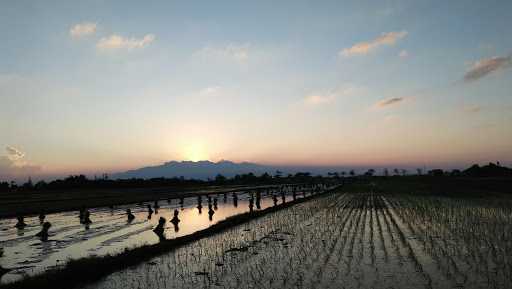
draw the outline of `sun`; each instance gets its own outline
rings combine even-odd
[[[205,146],[203,144],[199,143],[193,143],[185,146],[184,151],[184,156],[185,160],[193,161],[195,162],[203,160],[208,160],[209,156]]]

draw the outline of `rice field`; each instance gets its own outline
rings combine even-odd
[[[85,288],[91,289],[130,288],[509,288],[512,283],[511,265],[512,247],[512,207],[509,198],[478,199],[437,197],[432,195],[387,194],[370,191],[365,193],[347,193],[339,191],[272,213],[208,238],[202,239],[155,258],[145,263],[115,273]]]
[[[202,195],[178,199],[159,200],[151,202],[108,207],[91,208],[89,211],[92,224],[84,224],[79,211],[68,211],[46,215],[44,220],[52,223],[46,240],[41,240],[37,235],[45,223],[36,216],[30,216],[23,219],[26,224],[23,228],[16,228],[16,218],[0,219],[0,247],[3,253],[0,257],[0,268],[10,268],[5,272],[0,272],[0,286],[21,280],[25,277],[43,274],[48,271],[65,267],[70,260],[85,259],[98,256],[117,255],[128,249],[143,247],[159,243],[161,239],[152,231],[158,224],[160,217],[165,219],[162,238],[170,240],[189,235],[207,228],[227,218],[249,212],[262,210],[316,193],[329,188],[318,185],[315,189],[303,186],[275,188],[255,191],[233,191],[229,193]],[[173,215],[177,217],[178,222],[171,222]],[[132,215],[130,220],[127,211]]]

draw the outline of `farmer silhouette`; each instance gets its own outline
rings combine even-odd
[[[154,212],[153,209],[152,209],[150,204],[147,205],[148,213],[148,219],[151,219],[153,212]]]
[[[258,191],[256,193],[256,207],[258,210],[261,209],[261,202],[260,204],[261,198],[261,193],[262,192]]]
[[[254,207],[254,199],[251,195],[251,198],[249,200],[249,206],[250,212],[252,212]]]
[[[209,204],[209,211],[208,209],[209,220],[211,221],[213,220],[213,216],[215,212],[214,211],[211,204]]]
[[[24,222],[24,216],[20,215],[18,215],[17,218],[17,222],[15,226],[18,229],[22,229],[28,225]]]
[[[127,218],[128,222],[132,222],[135,218],[136,217],[132,214],[131,209],[127,209],[126,211],[127,215]]]
[[[87,209],[84,214],[84,215],[82,223],[86,225],[90,225],[92,222],[90,218],[90,213]]]
[[[233,193],[233,203],[234,207],[237,207],[238,203],[238,198],[236,194],[237,193]]]
[[[48,235],[49,237],[48,230],[50,229],[51,225],[52,224],[48,222],[44,222],[43,225],[42,230],[38,233],[35,235],[40,238],[40,240],[44,242],[48,241]]]
[[[179,225],[180,219],[178,218],[179,212],[176,208],[174,211],[174,215],[170,222],[173,224],[175,232],[178,232],[179,230],[178,223]]]
[[[165,218],[161,217],[159,218],[159,222],[158,224],[153,231],[159,238],[160,242],[161,241],[165,240],[164,229],[165,224],[166,220]]]
[[[180,222],[180,219],[178,218],[179,212],[177,209],[175,209],[173,215],[174,213],[174,215],[170,222],[174,224],[176,224]]]

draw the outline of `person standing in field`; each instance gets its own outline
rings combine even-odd
[[[179,231],[179,226],[178,226],[180,221],[179,217],[178,219],[179,212],[176,208],[174,211],[174,215],[170,222],[172,223],[174,227],[174,231],[177,232]]]
[[[90,213],[87,209],[84,214],[83,220],[83,224],[88,225],[90,225],[92,222],[90,218]]]
[[[148,213],[148,219],[151,219],[153,212],[154,212],[153,209],[152,209],[150,204],[147,205]]]
[[[136,217],[132,214],[131,209],[128,209],[126,210],[128,222],[132,222],[135,218]]]
[[[250,212],[252,212],[254,207],[254,198],[251,196],[249,200],[249,208]]]
[[[211,204],[208,205],[209,208],[208,213],[210,222],[211,221],[213,220],[213,216],[215,213],[213,209]]]
[[[154,233],[158,236],[160,241],[166,240],[165,239],[164,230],[165,230],[164,226],[165,226],[166,219],[162,217],[160,217],[159,220],[159,224],[153,230]]]
[[[38,233],[35,235],[40,238],[40,240],[44,242],[48,241],[49,234],[48,233],[50,226],[51,228],[51,223],[47,222],[44,222],[43,225],[42,230]]]
[[[236,194],[237,193],[234,193],[232,194],[233,198],[233,203],[234,207],[237,207],[238,203],[238,198]]]
[[[26,227],[27,225],[24,221],[24,217],[22,215],[18,215],[17,218],[17,222],[15,226],[18,229],[22,229]]]

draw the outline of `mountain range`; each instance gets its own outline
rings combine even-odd
[[[204,161],[180,161],[182,162],[174,161],[167,162],[161,165],[151,166],[140,168],[118,173],[111,175],[114,179],[145,178],[143,179],[151,178],[164,177],[168,178],[175,177],[183,177],[188,179],[192,178],[197,179],[213,179],[219,174],[228,177],[232,177],[238,174],[243,174],[252,173],[256,175],[260,175],[266,173],[273,175],[279,170],[283,175],[292,174],[299,172],[309,172],[315,175],[323,175],[329,172],[340,171],[346,169],[339,167],[326,167],[288,166],[276,166],[256,164],[257,163],[243,162],[238,163],[230,161],[223,160],[218,162]]]

